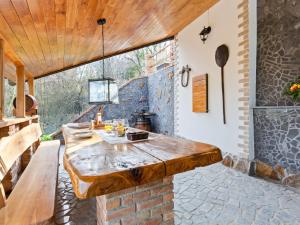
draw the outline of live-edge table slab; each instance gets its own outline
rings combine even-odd
[[[110,144],[106,142],[99,136],[95,133],[91,138],[85,139],[78,139],[74,137],[75,130],[63,125],[63,133],[65,141],[64,167],[69,173],[73,186],[74,191],[77,197],[83,199],[103,195],[148,183],[179,173],[181,173],[202,166],[206,166],[218,162],[222,160],[221,151],[216,147],[211,145],[173,137],[169,137],[159,134],[150,133],[151,140],[127,144]]]

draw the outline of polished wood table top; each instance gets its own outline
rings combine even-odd
[[[144,184],[161,179],[165,177],[191,170],[195,168],[209,165],[218,162],[222,160],[221,151],[216,147],[211,145],[173,137],[168,137],[164,135],[150,133],[151,139],[146,141],[130,143],[131,144],[110,144],[104,141],[100,136],[95,133],[91,138],[83,139],[74,138],[75,129],[63,126],[63,133],[66,145],[64,157],[64,165],[71,178],[75,194],[82,199],[106,194],[118,191],[135,186]]]

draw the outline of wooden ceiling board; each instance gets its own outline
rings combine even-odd
[[[40,73],[45,72],[40,68],[42,68],[42,64],[38,62],[38,55],[34,50],[34,45],[37,44],[32,42],[34,41],[29,40],[23,25],[22,26],[21,19],[18,15],[11,1],[5,1],[7,0],[3,1],[0,1],[0,10],[1,14],[6,22],[13,33],[13,34],[18,41],[26,52],[30,60],[32,69],[36,73]],[[19,43],[12,43],[10,39],[6,38],[7,41],[13,46],[14,46]],[[27,27],[29,25],[26,25],[26,29]],[[28,64],[23,63],[26,65]]]
[[[69,68],[102,58],[101,27],[97,25],[96,20],[102,17],[108,19],[105,28],[105,57],[114,55],[174,36],[187,25],[220,0],[154,0],[148,1],[140,0],[26,0],[0,0],[0,39],[2,36],[9,47],[4,52],[14,63],[23,64],[27,72],[36,78],[51,74]]]

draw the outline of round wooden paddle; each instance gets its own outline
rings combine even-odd
[[[228,60],[229,56],[229,50],[227,46],[226,45],[222,45],[218,47],[215,54],[215,59],[218,66],[221,67],[221,71],[222,87],[222,94],[223,112],[223,120],[224,124],[226,124],[226,120],[225,105],[224,87],[224,67],[226,64]]]

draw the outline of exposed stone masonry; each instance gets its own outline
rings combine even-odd
[[[174,70],[172,66],[163,70],[161,70],[149,76],[148,77],[148,91],[149,111],[157,114],[154,116],[152,121],[154,130],[153,131],[157,133],[160,133],[171,136],[174,135],[174,78],[173,80]]]
[[[286,89],[288,83],[295,80],[300,74],[300,1],[288,0],[284,1],[280,0],[263,0],[258,2],[258,25],[257,68],[257,106],[274,106],[278,105],[282,106],[293,105],[300,105],[300,102],[293,102],[292,99],[284,94],[284,90]]]
[[[296,79],[300,74],[300,2],[293,0],[263,0],[258,2],[258,34],[257,59],[256,102],[258,106],[271,106],[264,108],[254,108],[255,143],[255,157],[260,160],[273,166],[278,164],[286,168],[289,174],[300,172],[300,138],[299,134],[300,122],[300,107],[292,108],[293,105],[300,106],[300,101],[295,102],[288,96],[284,94],[288,84]],[[290,108],[285,108],[285,106],[290,106]]]
[[[254,113],[255,113],[255,152],[256,158],[262,161],[272,165],[280,164],[282,166],[288,169],[290,173],[295,173],[296,171],[300,171],[300,108],[296,109],[256,109]]]
[[[130,81],[119,88],[119,104],[107,105],[103,106],[103,120],[109,120],[114,119],[127,118],[131,127],[134,123],[133,113],[142,111],[143,110],[149,111],[156,114],[152,118],[152,126],[154,132],[161,133],[172,136],[174,133],[174,90],[173,67],[171,66],[144,77],[137,78]],[[74,120],[74,122],[86,122],[95,119],[96,115],[99,111],[100,106],[93,106],[79,117]]]
[[[105,105],[103,111],[103,119],[106,120],[125,118],[129,119],[129,123],[131,126],[134,122],[134,119],[132,115],[135,112],[139,112],[142,110],[148,111],[149,108],[148,103],[148,80],[147,77],[145,77],[134,79],[119,88],[119,104]]]

